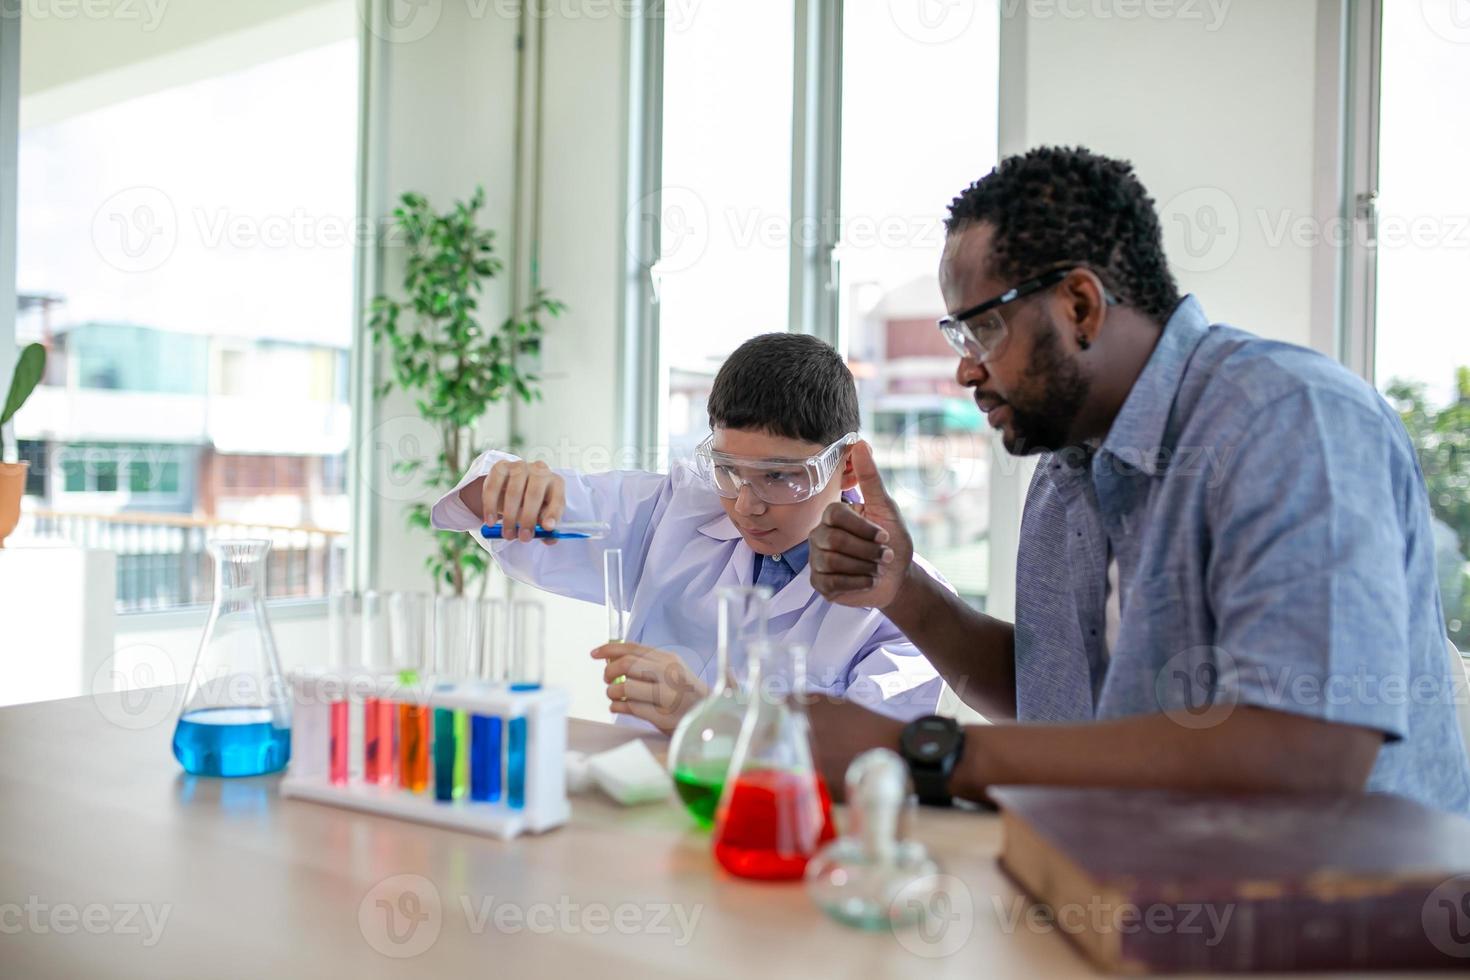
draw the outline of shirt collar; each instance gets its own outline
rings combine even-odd
[[[1187,295],[1180,302],[1164,326],[1161,336],[1143,370],[1133,385],[1100,448],[1118,460],[1151,476],[1162,472],[1165,455],[1165,433],[1169,416],[1187,365],[1195,350],[1210,328],[1210,324],[1194,295]]]
[[[799,574],[807,564],[809,552],[809,541],[803,541],[780,554],[781,559],[790,569],[794,574]]]

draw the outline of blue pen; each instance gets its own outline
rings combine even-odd
[[[566,522],[551,530],[544,529],[538,524],[534,530],[534,537],[540,539],[569,540],[584,540],[605,537],[610,529],[609,524],[598,522]],[[491,525],[482,525],[480,534],[487,539],[497,539],[504,538],[502,522]]]

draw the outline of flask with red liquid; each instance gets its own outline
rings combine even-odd
[[[808,861],[823,844],[835,838],[828,789],[814,767],[809,725],[800,697],[805,671],[805,648],[765,641],[753,643],[750,650],[748,703],[717,812],[713,842],[715,857],[725,869],[740,877],[770,880],[796,880],[802,878]]]

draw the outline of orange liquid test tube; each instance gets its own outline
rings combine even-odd
[[[415,793],[425,792],[428,784],[429,764],[428,752],[430,735],[428,728],[428,710],[423,706],[405,703],[399,705],[399,786]]]

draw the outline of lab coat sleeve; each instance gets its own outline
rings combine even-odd
[[[935,713],[943,689],[943,681],[936,669],[913,643],[889,619],[879,615],[878,625],[849,666],[845,698],[881,714],[904,721]],[[916,560],[948,589],[954,590],[933,568],[916,556]]]
[[[456,486],[435,503],[430,514],[434,528],[467,532],[489,552],[507,576],[563,596],[599,603],[604,601],[602,552],[610,548],[622,549],[626,592],[631,596],[636,592],[651,534],[659,516],[667,507],[677,481],[688,476],[681,469],[670,475],[632,471],[617,471],[587,475],[564,469],[554,470],[565,480],[566,506],[562,521],[595,521],[609,524],[608,537],[587,542],[563,541],[551,547],[540,541],[525,542],[484,539],[478,532],[484,521],[460,500],[459,491],[474,480],[487,474],[497,461],[519,459],[511,454],[490,450],[479,457]]]

